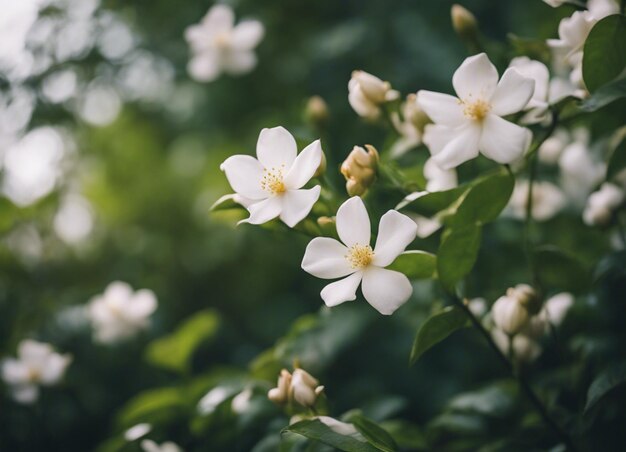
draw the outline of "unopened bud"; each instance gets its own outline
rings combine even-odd
[[[463,41],[467,44],[473,45],[477,42],[478,36],[478,25],[475,16],[468,10],[462,6],[457,4],[454,4],[451,9],[451,18],[453,27],[455,31],[461,39]]]
[[[403,106],[403,113],[405,120],[410,122],[421,134],[423,134],[425,126],[431,122],[430,118],[426,114],[419,106],[417,103],[417,98],[416,94],[412,93],[407,96],[406,101]]]
[[[319,387],[319,381],[302,369],[295,369],[292,376],[290,392],[294,400],[302,406],[309,407],[314,405],[319,394],[323,391],[323,387]]]
[[[511,336],[516,334],[525,327],[528,322],[530,316],[528,310],[518,299],[507,294],[507,295],[500,297],[493,305],[491,313],[493,321],[498,328],[505,333]]]
[[[374,182],[377,174],[379,159],[379,155],[376,149],[370,145],[365,145],[366,150],[362,147],[356,145],[341,166],[341,172],[346,179],[346,188],[350,196],[362,196]]]
[[[309,98],[306,105],[304,114],[307,121],[316,126],[323,126],[328,120],[329,116],[329,112],[327,104],[323,98],[317,95],[314,95]]]
[[[398,91],[393,90],[389,82],[386,82],[373,75],[363,71],[353,71],[351,79],[348,84],[349,94],[349,102],[358,115],[367,119],[374,120],[380,116],[380,107],[383,103],[397,99],[399,95]]]
[[[331,226],[329,225],[334,225],[336,220],[335,217],[324,216],[320,216],[317,220],[318,225],[322,227]]]
[[[541,310],[542,306],[541,300],[534,289],[530,286],[526,284],[519,284],[512,288],[507,289],[507,296],[514,297],[528,310],[530,315],[535,315]]]
[[[272,388],[268,393],[268,398],[273,402],[278,404],[282,404],[287,402],[289,397],[291,384],[292,380],[292,375],[285,369],[283,369],[280,374],[278,380],[276,388]]]

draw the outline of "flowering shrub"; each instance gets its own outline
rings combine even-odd
[[[246,1],[212,4],[157,2],[153,5],[100,6],[97,1],[49,0],[7,8],[6,50],[0,44],[2,176],[0,204],[0,332],[1,344],[0,450],[196,451],[309,451],[622,450],[625,438],[626,362],[623,350],[626,278],[626,2],[616,0],[504,2],[498,7],[475,1],[477,16],[461,5],[364,2],[298,5]]]

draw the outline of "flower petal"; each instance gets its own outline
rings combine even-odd
[[[479,145],[480,151],[487,157],[499,163],[504,164],[510,163],[519,159],[527,149],[532,139],[532,133],[527,129],[519,126],[503,119],[493,114],[489,114],[485,119]]]
[[[127,308],[127,316],[134,321],[143,321],[155,311],[157,307],[157,300],[155,295],[151,290],[145,289],[141,289],[136,292],[133,297]]]
[[[2,377],[5,383],[12,385],[23,383],[29,381],[29,371],[27,366],[23,362],[12,358],[10,358],[3,361],[1,365],[1,369]]]
[[[491,99],[492,112],[496,115],[503,116],[519,112],[524,109],[533,95],[535,88],[535,80],[524,76],[516,68],[509,68],[504,73]]]
[[[314,276],[324,279],[331,279],[343,277],[355,272],[346,258],[348,250],[344,245],[335,239],[324,237],[319,237],[312,239],[307,246],[301,265],[303,270]]]
[[[241,50],[252,50],[257,46],[264,36],[264,28],[261,22],[254,20],[247,20],[239,23],[232,31],[232,46]]]
[[[417,226],[415,222],[405,215],[394,210],[390,210],[382,216],[379,226],[379,230],[374,251],[374,259],[372,264],[379,267],[385,267],[391,264],[396,258],[415,238],[417,234]]]
[[[62,355],[55,353],[50,355],[41,369],[40,380],[42,385],[55,385],[62,377],[66,368],[71,363],[71,358],[66,355]]]
[[[452,82],[457,95],[462,100],[467,101],[469,97],[476,98],[490,99],[495,90],[498,82],[498,75],[497,70],[484,52],[479,54],[466,58],[459,68],[454,73]]]
[[[284,165],[285,170],[290,169],[297,155],[297,146],[294,137],[284,128],[280,126],[272,128],[266,128],[261,131],[257,144],[257,156],[262,165],[267,169],[275,168],[279,168]]]
[[[238,224],[244,223],[257,224],[261,224],[272,220],[280,215],[282,207],[282,203],[280,197],[274,196],[251,205],[247,208],[250,213],[249,218],[240,221]]]
[[[209,10],[202,20],[202,25],[216,34],[228,31],[232,29],[234,24],[234,12],[229,6],[222,4],[217,4]]]
[[[282,195],[282,210],[279,218],[288,226],[292,228],[309,214],[313,206],[320,196],[321,187],[319,185],[309,189],[289,190]]]
[[[466,121],[459,99],[451,95],[424,90],[420,90],[417,94],[417,103],[432,120],[435,124],[442,124],[448,126],[457,126]]]
[[[254,52],[246,50],[234,50],[222,56],[221,63],[224,71],[232,75],[239,75],[244,74],[252,70],[256,66],[257,58]]]
[[[362,278],[363,272],[356,272],[345,278],[327,285],[321,292],[321,297],[326,305],[330,307],[336,306],[347,301],[352,301],[356,299],[356,291]]]
[[[24,404],[30,404],[34,403],[37,399],[39,395],[39,388],[35,385],[29,384],[15,386],[11,389],[13,398],[18,402]]]
[[[446,145],[438,152],[433,154],[432,158],[439,167],[444,170],[448,170],[456,167],[469,160],[478,156],[479,152],[479,141],[481,134],[481,128],[477,125],[472,123],[465,126],[454,129],[448,129],[450,138]],[[441,137],[437,137],[435,141],[444,139]],[[438,134],[444,130],[437,130]]]
[[[259,200],[267,198],[267,193],[261,187],[261,182],[263,171],[262,167],[258,160],[251,156],[245,155],[236,155],[228,158],[220,165],[220,169],[224,171],[229,182],[234,191],[242,195],[246,198]]]
[[[215,53],[208,51],[204,51],[204,52],[192,58],[188,64],[187,69],[192,78],[201,82],[209,82],[215,80],[221,73],[221,65],[218,57]]]
[[[451,140],[454,129],[448,126],[433,124],[427,124],[424,130],[423,142],[429,149],[432,156],[440,152]]]
[[[288,171],[284,179],[285,186],[290,189],[298,189],[305,185],[313,176],[319,167],[322,159],[322,150],[320,140],[316,140],[303,149],[295,159],[292,166]]]
[[[383,315],[390,315],[410,298],[413,289],[409,280],[405,275],[399,272],[374,266],[369,266],[363,275],[362,292],[367,302]]]
[[[338,234],[341,241],[349,247],[358,244],[364,246],[370,243],[371,226],[369,217],[365,205],[360,197],[354,196],[342,204],[339,208],[336,217],[336,225]]]

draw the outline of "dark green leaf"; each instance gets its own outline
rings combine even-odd
[[[440,281],[448,291],[453,292],[456,283],[471,271],[475,263],[480,245],[481,237],[481,226],[474,224],[469,224],[464,226],[448,229],[444,233],[437,255],[437,270]]]
[[[450,217],[449,222],[452,225],[463,225],[473,223],[483,224],[495,220],[506,206],[513,191],[514,185],[514,177],[507,171],[503,170],[495,174],[482,178],[470,188],[458,206],[454,215]]]
[[[411,351],[410,360],[410,365],[414,364],[421,355],[435,345],[443,340],[456,331],[466,326],[468,321],[467,314],[457,307],[449,306],[428,318],[421,326],[417,334]]]
[[[609,180],[616,176],[619,173],[626,168],[626,139],[623,139],[619,145],[615,148],[611,155],[609,159],[607,170],[606,179]]]
[[[166,421],[174,417],[183,412],[186,407],[180,389],[173,387],[164,387],[145,391],[132,398],[124,407],[118,415],[118,423],[122,426],[129,427],[140,422],[146,422],[157,423],[160,421]]]
[[[544,246],[535,250],[533,257],[537,275],[540,283],[545,288],[562,290],[577,293],[583,292],[590,285],[590,275],[586,268],[574,257],[553,246]]]
[[[397,446],[389,433],[374,422],[359,414],[355,414],[348,419],[356,428],[368,441],[378,449],[385,452],[393,452],[397,450]]]
[[[621,98],[626,97],[626,78],[614,81],[601,87],[580,104],[580,109],[586,112],[593,112]]]
[[[424,434],[418,426],[407,421],[399,419],[385,421],[381,424],[391,435],[400,448],[413,451],[420,450],[427,450],[429,449],[427,441]]]
[[[188,371],[192,355],[198,346],[203,342],[211,338],[216,334],[219,324],[219,319],[217,313],[211,310],[205,310],[197,313],[183,323],[176,332],[156,340],[149,344],[146,350],[146,359],[151,363],[157,366],[180,372],[184,372]]]
[[[431,216],[447,208],[463,195],[468,190],[468,186],[464,185],[449,190],[437,192],[427,192],[425,191],[414,194],[415,199],[402,201],[395,209],[402,209],[422,215],[427,216]]]
[[[404,273],[410,279],[423,279],[434,278],[436,271],[436,255],[422,251],[406,251],[396,258],[396,260],[387,268]]]
[[[626,68],[626,17],[616,14],[604,18],[594,25],[585,42],[583,57],[583,79],[588,90],[593,93],[602,86],[615,79]]]
[[[379,450],[368,443],[359,440],[351,436],[346,436],[338,433],[317,419],[304,420],[288,426],[281,432],[291,432],[299,434],[307,438],[318,441],[346,452],[375,452]]]
[[[611,391],[626,382],[626,363],[622,362],[623,363],[617,363],[610,366],[596,377],[590,386],[587,395],[587,402],[584,411],[585,414],[596,405],[598,401]]]

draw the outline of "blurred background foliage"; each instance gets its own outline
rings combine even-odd
[[[213,2],[153,0],[62,0],[43,7],[27,29],[45,38],[31,40],[35,64],[28,70],[7,58],[0,74],[3,102],[2,149],[4,194],[0,202],[0,345],[3,356],[14,355],[17,342],[25,337],[41,338],[75,357],[62,386],[45,390],[37,406],[18,406],[5,390],[0,398],[0,450],[13,451],[139,450],[136,443],[126,443],[120,433],[139,422],[152,422],[156,441],[173,440],[189,451],[276,451],[288,419],[264,397],[281,369],[296,359],[325,384],[331,413],[336,417],[355,407],[384,426],[406,450],[537,450],[555,442],[481,338],[470,330],[460,331],[409,369],[407,361],[416,328],[438,304],[431,282],[417,282],[413,299],[393,317],[383,318],[361,301],[326,310],[318,296],[322,284],[299,269],[307,238],[270,227],[235,226],[239,213],[207,213],[213,202],[230,189],[218,165],[234,153],[252,153],[260,128],[283,125],[305,143],[322,135],[331,180],[341,185],[338,166],[355,143],[383,146],[387,132],[359,121],[347,102],[347,83],[354,68],[374,73],[405,94],[422,88],[449,92],[451,75],[467,53],[449,24],[450,1],[231,1],[238,17],[254,17],[265,23],[266,36],[258,50],[259,64],[253,72],[238,78],[224,77],[208,85],[193,82],[185,72],[189,55],[183,29],[199,21]],[[618,450],[624,439],[623,387],[582,415],[588,387],[609,361],[624,359],[624,254],[615,254],[595,278],[594,295],[579,298],[556,343],[547,344],[543,355],[527,370],[560,421],[577,430],[582,445],[598,450]],[[115,279],[155,291],[159,304],[150,329],[137,338],[114,346],[97,345],[81,318],[80,307]],[[487,226],[477,268],[468,283],[469,293],[492,300],[526,277],[518,222],[506,220]],[[555,36],[558,20],[567,13],[536,1],[468,1],[463,4],[476,14],[485,36],[505,42],[508,33],[541,39]],[[583,227],[579,218],[563,214],[541,228],[542,242],[555,244],[581,258],[587,270],[611,249],[606,235]],[[6,164],[10,149],[28,130],[43,130],[42,144],[54,148],[47,167],[37,170],[36,155],[16,166]],[[311,95],[321,95],[329,105],[330,121],[320,132],[304,120],[304,106]],[[623,120],[623,102],[596,115],[592,127],[609,130]],[[232,410],[231,399],[247,387],[253,393],[243,412]],[[516,51],[508,49],[495,58],[501,70]],[[208,391],[213,397],[200,412],[195,406]],[[420,248],[434,251],[438,242],[430,238]],[[55,23],[47,36],[40,30],[46,20]],[[57,74],[65,74],[65,84],[52,85]]]

